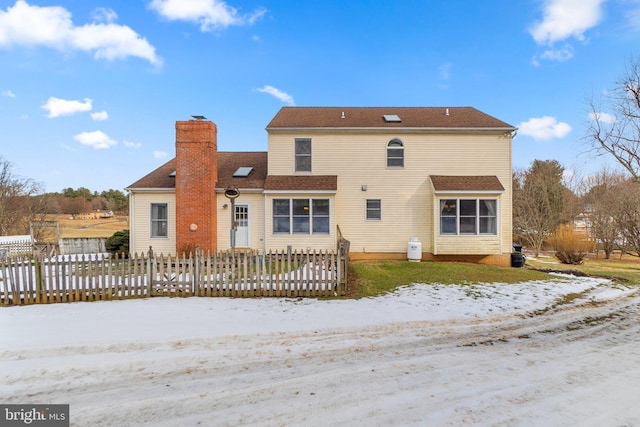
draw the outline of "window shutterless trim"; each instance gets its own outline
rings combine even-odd
[[[168,203],[150,203],[150,238],[168,238]],[[157,212],[160,207],[164,207],[164,212]],[[163,217],[159,214],[164,213]]]
[[[381,199],[366,199],[365,204],[365,219],[368,221],[381,221],[381,209],[382,211]],[[370,206],[370,202],[377,202],[378,206],[374,207]],[[377,213],[377,217],[371,216],[369,215]]]

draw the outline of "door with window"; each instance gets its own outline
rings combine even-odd
[[[236,238],[236,247],[250,247],[249,224],[249,206],[245,204],[235,204],[235,220],[237,225]]]

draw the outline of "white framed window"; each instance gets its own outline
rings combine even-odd
[[[497,235],[497,200],[493,199],[440,199],[440,235]]]
[[[152,203],[151,206],[150,220],[151,230],[151,238],[164,238],[168,237],[168,207],[167,203]]]
[[[366,199],[366,220],[381,220],[381,199]]]
[[[309,138],[295,138],[295,172],[312,172],[312,140]]]
[[[296,198],[292,199],[273,199],[273,234],[329,234],[330,226],[330,204],[329,199],[307,199]]]
[[[404,168],[404,160],[405,154],[404,145],[402,141],[396,138],[394,138],[388,142],[386,147],[387,153],[387,167],[396,168]]]

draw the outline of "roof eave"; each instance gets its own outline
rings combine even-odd
[[[316,132],[332,132],[337,131],[360,132],[384,132],[397,133],[398,131],[405,132],[419,132],[423,133],[428,132],[434,133],[445,132],[492,132],[496,133],[503,132],[514,132],[518,129],[515,127],[467,127],[463,128],[457,127],[266,127],[267,132],[277,131],[288,132],[307,132],[311,131]]]
[[[124,191],[134,192],[175,192],[175,188],[174,187],[156,188],[142,188],[132,187],[128,187],[124,189],[126,190]]]
[[[505,193],[505,190],[501,190],[495,189],[497,190],[434,190],[434,194],[438,195],[455,194],[501,194]]]

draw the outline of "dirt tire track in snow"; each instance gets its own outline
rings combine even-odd
[[[559,307],[525,315],[508,314],[489,318],[402,322],[329,330],[322,329],[288,333],[254,334],[163,342],[140,342],[111,346],[50,347],[45,351],[4,350],[0,355],[3,366],[2,402],[9,403],[40,402],[71,403],[71,425],[173,425],[178,426],[201,425],[492,425],[557,425],[640,426],[640,409],[636,399],[640,378],[640,297],[637,292],[606,300]],[[25,372],[21,363],[37,366],[31,377],[12,375],[12,371]],[[619,387],[637,387],[620,394]]]

